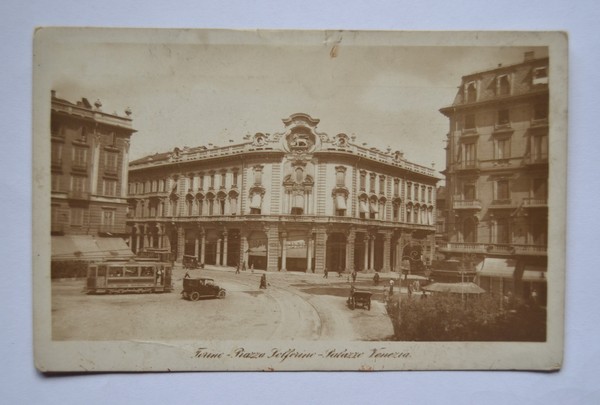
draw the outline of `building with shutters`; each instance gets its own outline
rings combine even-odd
[[[446,151],[446,231],[449,241],[440,246],[440,251],[450,258],[467,258],[478,265],[481,286],[488,291],[504,296],[509,292],[526,297],[535,289],[539,297],[545,297],[546,291],[548,208],[549,58],[535,58],[532,52],[528,52],[521,63],[469,74],[463,77],[453,104],[439,110],[449,119],[450,129]]]
[[[122,116],[102,111],[102,103],[98,100],[92,105],[85,97],[75,103],[59,98],[53,90],[51,96],[51,118],[49,130],[51,141],[51,216],[52,260],[99,259],[107,255],[118,256],[132,256],[123,238],[128,236],[126,227],[128,168],[128,156],[130,137],[135,131],[132,126],[131,112],[128,107]]]
[[[222,147],[212,145],[180,149],[148,156],[131,162],[129,169],[129,223],[132,229],[130,246],[136,251],[149,247],[172,249],[179,262],[185,254],[196,256],[201,263],[228,266],[244,263],[256,269],[311,272],[336,271],[393,271],[405,266],[417,269],[423,261],[431,260],[434,252],[436,184],[438,180],[432,169],[408,162],[400,152],[384,151],[357,145],[355,138],[342,133],[330,136],[317,130],[318,120],[300,112],[283,120],[283,131],[276,133],[260,133],[245,136],[240,143]]]

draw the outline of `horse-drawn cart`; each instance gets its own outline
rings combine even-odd
[[[367,291],[352,291],[348,298],[347,303],[348,307],[353,310],[357,307],[365,308],[370,311],[371,307],[371,299],[372,293]]]

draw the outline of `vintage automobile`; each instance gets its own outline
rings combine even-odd
[[[362,291],[352,290],[347,300],[347,304],[350,309],[354,310],[357,306],[361,306],[361,308],[365,308],[370,311],[371,307],[371,297],[372,293],[368,291]]]
[[[203,268],[203,267],[198,261],[197,257],[190,255],[184,255],[182,260],[182,264],[184,269],[194,269]]]
[[[226,290],[215,284],[213,279],[207,278],[183,278],[183,288],[182,295],[184,299],[188,299],[192,301],[197,301],[201,298],[225,298],[226,294]]]

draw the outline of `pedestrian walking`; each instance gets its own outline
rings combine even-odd
[[[354,270],[351,275],[352,277],[352,281],[355,282],[356,282],[357,274],[356,270],[355,272]]]
[[[236,267],[236,271],[235,274],[240,274],[240,264],[238,263]]]
[[[252,274],[253,272],[254,274],[254,264],[252,263],[250,269]]]
[[[390,297],[393,296],[394,282],[393,278],[392,280],[391,278],[389,281],[389,295]]]
[[[379,273],[376,272],[373,278],[374,285],[377,286],[380,280],[380,278]]]
[[[247,268],[246,263],[244,260],[242,266],[242,271],[246,271]]]
[[[328,278],[328,270],[326,266],[324,269],[324,274],[323,278]]]
[[[267,283],[266,274],[261,275],[260,284],[259,288],[262,289],[267,289]]]

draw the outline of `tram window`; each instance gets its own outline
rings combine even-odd
[[[126,267],[125,270],[125,277],[137,277],[138,275],[138,267]]]
[[[142,267],[141,272],[141,276],[144,277],[152,277],[153,275],[153,268],[151,267]]]
[[[109,270],[109,277],[122,277],[123,268],[121,267],[110,267]]]
[[[97,272],[97,276],[100,277],[105,277],[106,273],[106,266],[99,266]]]

